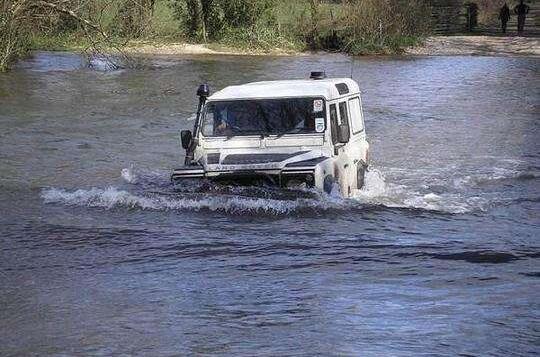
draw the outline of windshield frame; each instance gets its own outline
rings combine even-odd
[[[237,98],[213,100],[208,100],[205,104],[201,114],[201,118],[198,130],[197,129],[199,135],[204,138],[221,138],[244,137],[280,137],[285,135],[320,136],[324,136],[328,129],[327,108],[327,104],[328,102],[326,98],[322,96],[310,96],[308,97],[284,97],[262,98]],[[243,134],[225,135],[205,135],[203,131],[204,124],[205,122],[209,104],[224,102],[247,101],[261,101],[284,100],[296,100],[294,99],[318,100],[322,100],[323,111],[319,112],[322,117],[324,117],[324,129],[318,133],[315,129],[311,132],[280,132],[251,132]]]

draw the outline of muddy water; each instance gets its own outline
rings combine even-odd
[[[352,201],[329,196],[283,200],[268,194],[246,196],[192,193],[196,188],[171,186],[168,179],[171,169],[183,162],[177,132],[192,125],[196,85],[207,81],[213,89],[248,81],[305,77],[309,69],[325,69],[331,76],[350,76],[350,59],[340,56],[277,58],[229,57],[194,57],[152,59],[145,69],[108,71],[101,63],[88,70],[75,54],[39,53],[0,78],[0,355],[158,355],[213,354],[410,356],[419,354],[450,355],[528,355],[539,351],[540,187],[539,59],[529,58],[448,57],[357,59],[352,72],[364,92],[366,124],[372,147],[373,166],[364,189]]]

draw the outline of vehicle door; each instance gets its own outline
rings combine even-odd
[[[355,158],[355,151],[351,142],[352,139],[349,106],[347,98],[343,98],[338,101],[339,124],[347,126],[349,131],[349,139],[347,143],[342,143],[342,147],[339,150],[339,160],[340,164],[339,168],[341,172],[341,192],[345,197],[349,197],[354,189],[356,188],[356,170],[354,162]]]
[[[348,112],[346,99],[342,99],[330,103],[329,108],[330,127],[332,146],[333,144],[334,172],[334,178],[340,189],[343,196],[347,198],[354,187],[351,187],[351,169],[350,171],[351,161],[348,152],[348,142],[340,142],[340,138],[338,133],[342,124],[348,125]],[[349,130],[349,139],[350,141],[350,127]]]
[[[347,152],[349,157],[352,161],[351,171],[354,171],[353,187],[356,189],[361,188],[357,186],[363,182],[363,175],[366,168],[368,163],[367,153],[368,151],[368,147],[365,130],[361,98],[358,94],[347,99],[349,114],[349,123],[351,131],[351,137],[347,146]],[[357,175],[362,175],[359,180]]]

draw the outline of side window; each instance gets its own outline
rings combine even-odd
[[[340,120],[341,118],[340,124],[349,125],[349,119],[347,107],[347,102],[340,102],[339,104]]]
[[[338,118],[336,104],[331,104],[329,108],[330,112],[330,123],[331,133],[332,143],[335,144],[338,142],[337,134],[338,126]]]
[[[353,134],[356,134],[364,130],[363,117],[360,102],[360,100],[358,97],[351,99],[349,101],[350,116]]]
[[[212,136],[214,133],[215,128],[218,115],[217,111],[215,111],[215,109],[214,105],[210,104],[208,104],[204,113],[204,118],[202,128],[202,134],[205,136]]]

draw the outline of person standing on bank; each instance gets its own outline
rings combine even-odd
[[[510,14],[510,10],[507,4],[505,3],[501,9],[500,8],[499,18],[501,22],[502,32],[504,34],[506,33],[507,23],[509,20],[511,15]]]
[[[514,7],[514,13],[518,15],[518,34],[523,34],[525,21],[527,15],[529,11],[529,6],[525,4],[524,5],[524,0],[520,0],[520,3]]]

